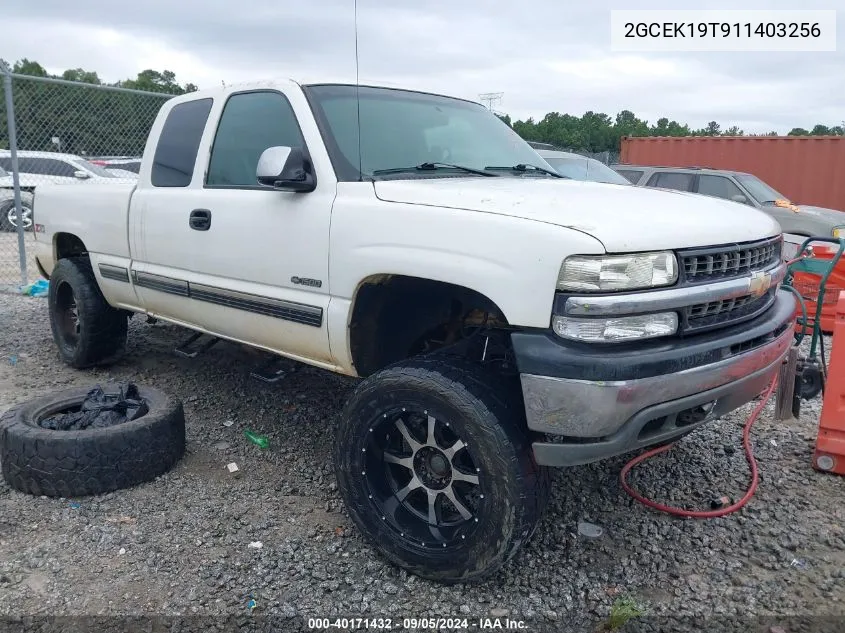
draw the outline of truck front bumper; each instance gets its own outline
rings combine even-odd
[[[781,289],[772,308],[752,321],[712,333],[645,344],[622,344],[588,345],[564,341],[551,332],[512,334],[512,340],[521,378],[528,428],[553,437],[548,441],[538,441],[532,444],[536,461],[545,466],[568,466],[587,463],[678,438],[756,398],[775,377],[793,340],[793,328],[796,303],[792,294]]]

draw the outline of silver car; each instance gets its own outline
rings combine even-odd
[[[775,218],[785,234],[801,237],[845,237],[845,212],[821,207],[794,204],[785,196],[754,175],[738,171],[698,168],[665,167],[619,164],[611,165],[612,169],[635,185],[684,191],[718,197],[755,207]]]

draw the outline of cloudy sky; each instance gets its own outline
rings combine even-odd
[[[652,122],[663,115],[698,128],[715,119],[725,128],[735,124],[749,133],[842,123],[845,112],[845,0],[751,0],[737,1],[539,0],[506,3],[495,0],[358,0],[360,80],[436,91],[477,100],[480,93],[503,92],[498,108],[515,118],[540,117],[551,110],[579,115],[589,110],[612,114],[627,108]],[[78,67],[96,71],[107,82],[132,77],[145,68],[174,70],[178,80],[205,87],[265,77],[288,76],[300,79],[355,79],[353,0],[144,0],[106,3],[101,0],[3,0],[3,25],[0,56],[8,60],[34,59],[55,73]],[[610,44],[610,8],[796,9],[837,9],[838,52],[792,53],[613,53]]]

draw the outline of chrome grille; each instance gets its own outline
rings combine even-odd
[[[762,296],[748,295],[730,299],[720,300],[688,306],[683,313],[684,318],[683,331],[688,332],[728,325],[753,317],[767,309],[774,302],[776,289],[772,289]]]
[[[755,298],[749,294],[748,296],[725,300],[719,300],[695,305],[688,307],[688,315],[690,319],[709,316],[715,316],[726,313],[731,312],[735,309],[740,308],[752,301]]]
[[[779,237],[759,242],[735,244],[735,245],[681,252],[683,271],[687,282],[697,282],[741,276],[754,271],[766,269],[781,259],[782,239]]]

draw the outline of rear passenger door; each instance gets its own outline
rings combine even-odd
[[[146,311],[154,315],[188,325],[198,324],[195,303],[189,298],[188,281],[196,267],[195,253],[191,244],[192,232],[189,223],[190,210],[203,206],[201,182],[195,176],[198,152],[214,101],[211,97],[180,102],[171,108],[159,130],[153,129],[150,138],[158,138],[152,160],[142,164],[138,188],[133,195],[130,206],[129,235],[132,263],[131,278],[138,298]]]
[[[681,191],[693,191],[693,186],[695,175],[690,173],[665,171],[655,172],[647,182],[645,186],[670,189]]]

